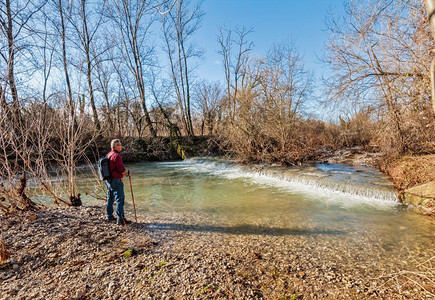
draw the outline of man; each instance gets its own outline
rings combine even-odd
[[[124,214],[124,204],[125,198],[124,189],[124,185],[122,180],[123,176],[129,176],[129,172],[127,172],[124,166],[122,158],[120,153],[122,149],[122,145],[120,139],[115,139],[111,141],[111,151],[106,155],[109,159],[109,169],[112,176],[112,179],[107,180],[106,183],[108,189],[107,200],[107,221],[114,221],[115,219],[113,215],[113,208],[114,200],[116,200],[117,225],[124,225],[132,222],[127,220],[126,221]]]

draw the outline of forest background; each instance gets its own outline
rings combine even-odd
[[[327,16],[325,22],[329,37],[325,45],[325,55],[319,60],[329,71],[321,81],[308,71],[295,42],[288,40],[273,43],[263,55],[255,54],[251,36],[254,29],[217,23],[216,50],[221,60],[223,82],[207,80],[196,75],[202,54],[201,41],[195,39],[205,13],[199,0],[135,0],[77,1],[1,0],[0,5],[0,184],[1,208],[5,211],[38,208],[27,196],[29,186],[38,186],[55,200],[69,205],[81,202],[75,181],[79,164],[93,163],[106,152],[111,138],[122,138],[126,143],[126,160],[159,160],[180,158],[186,154],[227,154],[247,162],[265,162],[291,165],[318,159],[335,150],[356,147],[383,155],[382,168],[388,172],[399,161],[418,156],[421,166],[412,166],[414,178],[396,181],[399,190],[435,179],[426,165],[434,164],[435,124],[430,95],[430,65],[433,55],[434,43],[428,25],[426,10],[422,2],[415,0],[345,0],[342,14]],[[347,114],[336,113],[331,120],[319,120],[311,113],[313,108],[337,112],[346,107]],[[68,178],[63,186],[52,184],[59,177]],[[323,96],[313,102],[312,93]]]

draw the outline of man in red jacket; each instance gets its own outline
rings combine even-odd
[[[115,139],[111,141],[111,151],[106,155],[109,159],[109,167],[112,177],[112,179],[107,180],[106,183],[108,189],[107,198],[107,221],[114,221],[115,219],[113,215],[113,208],[114,200],[116,200],[116,204],[117,224],[122,225],[126,224],[131,222],[125,219],[124,212],[124,201],[125,203],[124,185],[122,180],[123,176],[128,176],[129,174],[125,168],[123,162],[122,158],[120,153],[122,149],[122,145],[120,139]]]

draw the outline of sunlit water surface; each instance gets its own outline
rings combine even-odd
[[[397,201],[395,192],[390,181],[376,170],[364,167],[355,167],[337,164],[320,164],[295,168],[287,168],[260,165],[242,166],[233,163],[212,159],[190,159],[185,161],[145,163],[132,164],[127,166],[132,173],[132,182],[138,215],[151,216],[155,219],[168,213],[198,215],[202,220],[220,224],[221,228],[251,226],[264,230],[280,228],[283,234],[289,230],[309,229],[305,233],[334,232],[339,234],[374,238],[382,249],[394,255],[405,250],[426,257],[434,256],[434,218],[419,215]],[[79,182],[85,204],[98,204],[104,207],[104,202],[85,195],[83,191],[88,191],[93,187],[86,178],[82,178]],[[125,178],[126,210],[131,215],[132,211],[130,187]]]

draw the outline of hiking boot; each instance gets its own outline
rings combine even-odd
[[[131,223],[131,221],[126,219],[127,218],[122,218],[122,219],[117,221],[117,225],[126,225]]]
[[[107,221],[110,222],[115,221],[117,219],[113,216],[109,217],[108,216]]]

